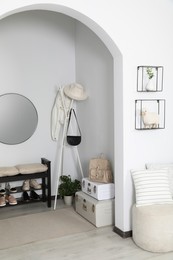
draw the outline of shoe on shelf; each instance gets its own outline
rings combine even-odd
[[[32,179],[30,181],[30,187],[34,188],[35,189],[41,189],[41,184],[40,184],[36,181],[38,180]]]
[[[6,192],[5,187],[3,189],[2,184],[1,182],[0,184],[0,195],[5,195]]]
[[[9,191],[11,193],[16,193],[17,191],[17,190],[15,187],[11,187],[9,183],[6,183],[5,185],[5,189]]]
[[[33,190],[31,190],[30,195],[30,199],[36,200],[40,200],[40,196]]]
[[[29,180],[25,180],[23,183],[22,190],[25,191],[29,191],[30,189],[30,181]]]
[[[17,203],[17,201],[15,197],[11,195],[6,195],[5,197],[6,203],[9,203],[9,205],[16,205]]]
[[[5,195],[6,192],[5,189],[1,189],[0,191],[0,195]]]
[[[24,191],[22,195],[22,196],[24,202],[29,202],[30,200],[30,198],[27,192],[28,191]]]
[[[10,185],[7,181],[7,183],[5,183],[5,188],[6,190],[10,190]]]
[[[16,193],[17,191],[18,190],[14,187],[10,188],[9,192],[12,193]]]
[[[6,203],[5,196],[0,196],[0,207],[6,206]]]

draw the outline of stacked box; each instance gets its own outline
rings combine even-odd
[[[100,227],[114,224],[114,218],[115,198],[114,200],[115,192],[115,184],[113,183],[103,183],[93,182],[88,179],[90,178],[83,178],[82,181],[82,191],[76,193],[75,198],[75,202],[76,212],[78,213],[90,222],[97,227]]]
[[[114,207],[115,201],[114,199],[102,200],[100,201],[92,197],[81,191],[80,191],[75,194],[75,202],[76,212],[78,213],[90,222],[97,227],[100,227],[114,224]]]
[[[104,183],[92,182],[88,179],[90,178],[83,178],[82,181],[82,191],[85,193],[98,200],[102,200],[113,199],[115,196],[115,184],[113,183]]]

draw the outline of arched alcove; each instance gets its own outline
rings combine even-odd
[[[112,107],[114,110],[114,144],[113,143],[114,151],[114,169],[116,185],[116,205],[115,203],[116,220],[115,224],[120,230],[123,225],[123,208],[122,210],[123,204],[123,178],[122,174],[123,170],[123,130],[122,132],[123,126],[123,113],[122,102],[123,98],[122,91],[123,93],[122,82],[122,55],[118,48],[111,38],[96,22],[92,20],[88,17],[81,13],[73,9],[63,6],[56,4],[45,4],[39,3],[35,2],[36,3],[28,5],[23,3],[21,6],[14,6],[5,11],[0,13],[2,19],[13,14],[33,10],[44,10],[56,12],[64,14],[75,19],[79,21],[87,27],[96,34],[108,49],[111,54],[113,58],[113,81],[114,91],[113,95],[114,95]]]

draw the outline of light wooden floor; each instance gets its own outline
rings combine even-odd
[[[22,246],[4,250],[0,250],[0,260],[62,260],[60,259],[69,260],[98,260],[112,260],[116,259],[137,260],[155,259],[156,260],[173,260],[173,252],[164,254],[151,253],[143,250],[137,247],[133,242],[131,238],[123,239],[111,230],[114,228],[109,226],[109,227],[100,228],[87,232],[63,237],[29,244]],[[0,219],[22,215],[35,213],[49,210],[53,210],[53,208],[49,209],[46,207],[45,203],[35,203],[27,205],[19,206],[13,206],[5,208],[0,209]],[[64,205],[61,200],[58,200],[57,208],[61,208],[65,206]],[[25,236],[25,230],[19,230],[21,236]],[[10,231],[7,226],[7,231],[10,237]],[[3,239],[3,234],[1,234],[1,239]]]

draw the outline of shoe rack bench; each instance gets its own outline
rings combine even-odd
[[[51,207],[51,162],[48,160],[44,158],[41,158],[41,163],[47,166],[47,170],[43,172],[39,172],[23,174],[20,173],[16,175],[10,176],[6,176],[0,177],[0,183],[8,183],[12,182],[23,181],[33,179],[40,179],[42,180],[41,187],[42,192],[41,197],[42,201],[45,202],[47,201],[47,206],[50,207]],[[34,200],[30,200],[29,202],[25,202],[17,199],[18,203],[17,205],[25,203],[37,202]],[[22,187],[22,185],[18,187],[14,187],[17,189],[17,193],[19,193],[23,192]],[[34,190],[32,187],[30,190]],[[9,192],[12,194],[15,194],[11,192]],[[38,201],[40,201],[39,199]]]

